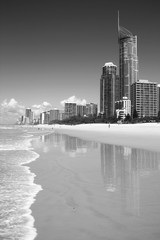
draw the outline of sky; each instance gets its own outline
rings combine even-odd
[[[159,71],[160,67],[159,61],[160,51],[160,33],[159,28],[160,18],[158,1],[135,1],[81,0],[82,1],[74,0],[16,0],[12,1],[8,0],[1,0],[0,3],[0,123],[13,123],[19,116],[24,114],[24,109],[30,107],[38,113],[43,110],[56,108],[63,109],[62,103],[66,100],[71,99],[75,101],[92,102],[99,105],[100,91],[100,79],[103,65],[107,62],[112,62],[118,66],[119,52],[117,34],[117,12],[120,11],[120,25],[126,28],[138,37],[139,78],[155,82],[160,83]]]

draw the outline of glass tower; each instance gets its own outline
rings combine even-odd
[[[105,117],[110,117],[114,116],[115,112],[115,103],[116,95],[115,97],[116,90],[115,92],[116,84],[116,72],[117,66],[115,65],[111,62],[109,62],[104,65],[102,69],[102,73],[100,81],[100,111],[102,115],[103,113]]]
[[[119,12],[118,15],[118,33],[119,53],[119,67],[120,87],[120,98],[126,97],[129,99],[131,99],[131,91],[130,89],[132,84],[138,80],[138,66],[137,47],[137,36],[135,36],[129,31],[125,28],[119,25]]]

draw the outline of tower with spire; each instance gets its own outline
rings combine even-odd
[[[120,88],[120,98],[126,97],[131,100],[131,84],[132,84],[138,80],[138,66],[137,47],[137,36],[133,35],[130,31],[123,27],[119,25],[119,10],[118,13],[118,34],[119,54],[119,68]]]

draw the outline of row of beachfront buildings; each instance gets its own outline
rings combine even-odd
[[[69,102],[65,102],[64,106],[64,110],[57,109],[52,109],[47,111],[41,112],[38,118],[35,118],[35,116],[34,111],[30,108],[25,109],[25,115],[21,117],[21,118],[19,121],[20,124],[48,124],[54,121],[59,121],[70,118],[74,116],[80,116],[82,117],[87,116],[85,117],[93,116],[97,116],[98,112],[98,105],[93,103],[89,103],[85,105],[80,105],[76,103]]]
[[[111,117],[116,115],[117,118],[124,119],[128,113],[132,117],[135,109],[136,110],[139,118],[148,117],[157,117],[160,110],[160,85],[155,82],[150,82],[147,80],[139,80],[131,85],[131,99],[125,96],[120,100],[119,91],[118,92],[119,86],[117,82],[117,77],[114,73],[107,75],[102,75],[101,79],[100,90],[100,110],[99,114],[103,115],[105,117]],[[57,109],[53,109],[40,113],[39,117],[35,118],[34,110],[33,112],[32,109],[28,108],[25,111],[25,115],[21,117],[19,122],[22,124],[37,124],[35,123],[44,124],[48,124],[53,121],[62,120],[75,116],[87,117],[90,116],[97,116],[98,114],[98,105],[94,103],[90,103],[85,105],[80,105],[75,103],[69,102],[64,103],[64,110]],[[106,68],[106,72],[112,71],[113,69],[113,64],[105,64],[104,68]],[[115,81],[114,92],[113,90],[111,95],[111,93],[109,89],[114,87],[112,86]],[[109,91],[111,96],[109,98]],[[114,69],[116,69],[116,66],[114,66]],[[110,78],[107,80],[104,78]],[[110,69],[112,65],[112,70]],[[106,93],[108,89],[108,94]]]
[[[118,33],[119,55],[119,74],[117,74],[117,66],[111,62],[106,63],[102,68],[102,73],[100,79],[100,105],[99,112],[97,104],[92,103],[84,105],[78,105],[72,102],[66,102],[65,104],[64,111],[56,109],[41,113],[38,121],[42,124],[48,123],[54,120],[61,120],[75,116],[82,116],[97,115],[98,113],[106,118],[109,118],[115,116],[118,118],[124,119],[128,114],[133,117],[135,110],[139,118],[148,117],[157,117],[160,110],[160,85],[153,81],[143,80],[139,80],[139,72],[137,50],[137,36],[133,35],[130,31],[123,27],[119,25],[119,18],[118,21]],[[26,109],[25,116],[21,118],[21,123],[34,123],[34,115],[31,109]]]

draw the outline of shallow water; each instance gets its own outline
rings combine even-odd
[[[31,142],[32,138],[26,138],[26,134],[24,131],[11,127],[0,126],[0,240],[33,240],[36,235],[36,230],[34,226],[34,218],[32,215],[30,207],[33,203],[35,199],[36,194],[41,190],[41,186],[34,183],[35,174],[31,172],[29,167],[25,165],[37,159],[40,156],[32,150],[31,146]]]
[[[33,207],[33,215],[35,219],[35,224],[38,234],[36,238],[38,240],[108,240],[160,240],[160,153],[121,146],[117,146],[90,141],[86,141],[76,137],[55,133],[49,135],[43,136],[33,142],[33,146],[36,152],[40,153],[40,158],[32,164],[31,170],[36,172],[37,177],[36,179],[43,189],[39,194]]]

